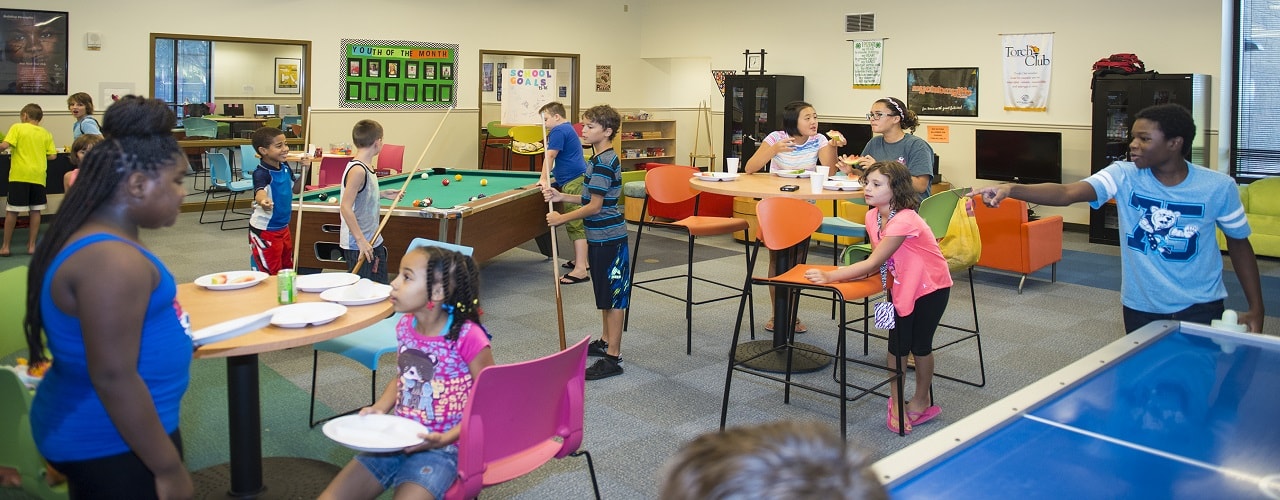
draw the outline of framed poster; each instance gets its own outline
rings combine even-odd
[[[300,94],[301,59],[293,58],[275,58],[275,85],[274,92],[277,94]]]
[[[494,63],[490,62],[482,63],[482,91],[489,92],[494,90]]]
[[[342,39],[340,45],[341,77],[343,83],[340,87],[339,106],[346,108],[393,108],[406,109],[443,108],[456,106],[456,95],[454,91],[459,74],[457,64],[459,46],[455,44],[396,40]]]
[[[916,68],[908,69],[906,103],[909,109],[913,110],[917,115],[978,117],[978,67],[966,68]]]
[[[68,12],[62,12],[31,10],[0,9],[0,31],[3,35],[4,45],[3,58],[0,58],[0,94],[67,95],[68,45]],[[108,103],[101,103],[104,110]]]

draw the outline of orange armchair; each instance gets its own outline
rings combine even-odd
[[[1021,294],[1027,275],[1047,266],[1052,266],[1051,281],[1056,282],[1056,264],[1062,259],[1063,231],[1063,220],[1061,216],[1050,216],[1029,222],[1027,203],[1020,200],[1006,199],[997,207],[989,207],[982,203],[975,203],[975,214],[982,242],[982,252],[977,266],[1023,274],[1017,290]]]

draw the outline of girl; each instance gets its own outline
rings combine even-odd
[[[79,173],[79,167],[83,162],[84,157],[93,146],[102,141],[103,137],[97,134],[83,134],[76,138],[72,144],[70,151],[70,161],[76,168],[64,174],[63,185],[64,183],[64,192],[73,184],[78,177]]]
[[[859,279],[879,273],[883,282],[892,277],[893,283],[891,297],[895,313],[896,326],[889,332],[887,367],[898,370],[900,359],[912,352],[916,358],[915,397],[906,404],[906,432],[910,432],[913,425],[923,424],[940,414],[940,407],[930,405],[929,391],[934,370],[934,358],[931,353],[933,336],[947,305],[952,282],[948,266],[928,225],[916,212],[919,202],[911,183],[911,175],[902,163],[892,161],[873,163],[864,174],[866,204],[871,207],[864,222],[874,251],[866,260],[828,272],[815,269],[806,271],[806,279],[819,284]],[[886,424],[892,432],[899,432],[895,400],[901,396],[895,383],[891,387]]]
[[[813,171],[818,164],[829,166],[836,165],[837,149],[845,144],[844,137],[837,135],[831,140],[818,132],[818,116],[813,106],[803,101],[792,101],[783,108],[782,119],[784,130],[775,131],[766,136],[761,147],[755,151],[744,167],[745,173],[753,173],[759,171],[768,163],[771,170],[804,169]]]
[[[100,125],[96,119],[92,116],[94,109],[92,98],[89,94],[82,92],[78,92],[68,97],[67,102],[68,108],[73,117],[76,121],[73,124],[73,140],[80,138],[83,135],[89,134],[100,135],[102,134]]]
[[[901,100],[891,97],[876,100],[867,116],[873,132],[880,135],[871,139],[864,148],[861,156],[848,155],[841,158],[835,163],[837,168],[849,175],[854,176],[858,175],[858,169],[863,169],[879,161],[895,161],[907,166],[911,175],[911,184],[920,201],[928,196],[933,173],[934,153],[928,142],[907,132],[913,132],[919,124],[918,119],[914,111],[909,110]]]
[[[416,420],[428,427],[429,433],[420,435],[425,442],[394,453],[361,453],[345,466],[321,495],[322,499],[374,498],[387,489],[395,488],[395,498],[440,499],[456,478],[459,429],[463,407],[474,380],[484,368],[494,364],[487,334],[480,322],[478,267],[472,259],[459,253],[434,247],[421,247],[410,251],[401,261],[401,271],[392,284],[391,300],[396,311],[406,313],[397,325],[399,379],[390,384],[375,404],[361,410],[361,414],[389,413]]]
[[[31,426],[37,447],[50,463],[68,477],[70,498],[88,498],[108,492],[123,498],[190,498],[194,487],[183,463],[178,409],[188,384],[193,349],[187,316],[176,300],[176,283],[164,264],[139,241],[139,229],[174,225],[185,193],[186,160],[170,132],[177,119],[164,102],[130,95],[108,109],[107,139],[85,156],[83,187],[68,191],[64,205],[31,259],[24,330],[33,364],[47,360],[42,332],[48,336],[48,350],[55,359],[32,403]]]

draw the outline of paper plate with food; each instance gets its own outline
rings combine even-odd
[[[715,182],[723,182],[736,180],[741,175],[737,173],[719,172],[698,172],[693,175],[699,180]]]
[[[810,176],[812,172],[804,169],[788,169],[786,170],[779,170],[773,171],[774,175],[786,178],[806,178]]]
[[[269,275],[266,273],[258,271],[229,271],[217,273],[208,274],[195,279],[194,283],[199,286],[212,290],[231,290],[250,287],[266,279]]]
[[[828,180],[823,183],[823,188],[827,190],[846,191],[855,191],[863,188],[860,182],[855,180]]]

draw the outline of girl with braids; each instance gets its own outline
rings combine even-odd
[[[68,191],[65,203],[31,259],[24,330],[33,363],[47,361],[43,332],[54,361],[33,401],[30,422],[37,447],[52,465],[67,476],[71,498],[99,497],[108,493],[119,498],[190,498],[194,487],[182,461],[178,406],[188,385],[193,350],[187,316],[176,300],[176,283],[164,264],[139,241],[139,229],[174,225],[185,193],[186,160],[170,132],[177,119],[163,101],[128,95],[106,111],[105,139],[84,156],[80,187]]]
[[[846,155],[836,162],[837,168],[849,175],[860,175],[860,170],[880,161],[894,161],[906,165],[911,175],[911,185],[921,201],[929,195],[933,171],[934,153],[927,141],[907,132],[914,132],[919,123],[916,113],[908,109],[901,100],[891,97],[885,97],[874,102],[870,111],[866,116],[870,123],[873,132],[881,135],[871,139],[864,148],[861,156]]]
[[[359,453],[332,481],[319,498],[326,499],[375,498],[387,489],[395,489],[395,498],[440,499],[457,477],[457,445],[464,406],[474,380],[484,368],[494,364],[487,333],[480,323],[479,284],[478,266],[469,256],[436,247],[421,247],[409,251],[402,260],[400,273],[392,282],[391,300],[396,311],[405,314],[397,325],[399,378],[388,386],[376,403],[361,410],[360,414],[389,413],[421,422],[430,431],[420,435],[424,442],[393,453]]]

